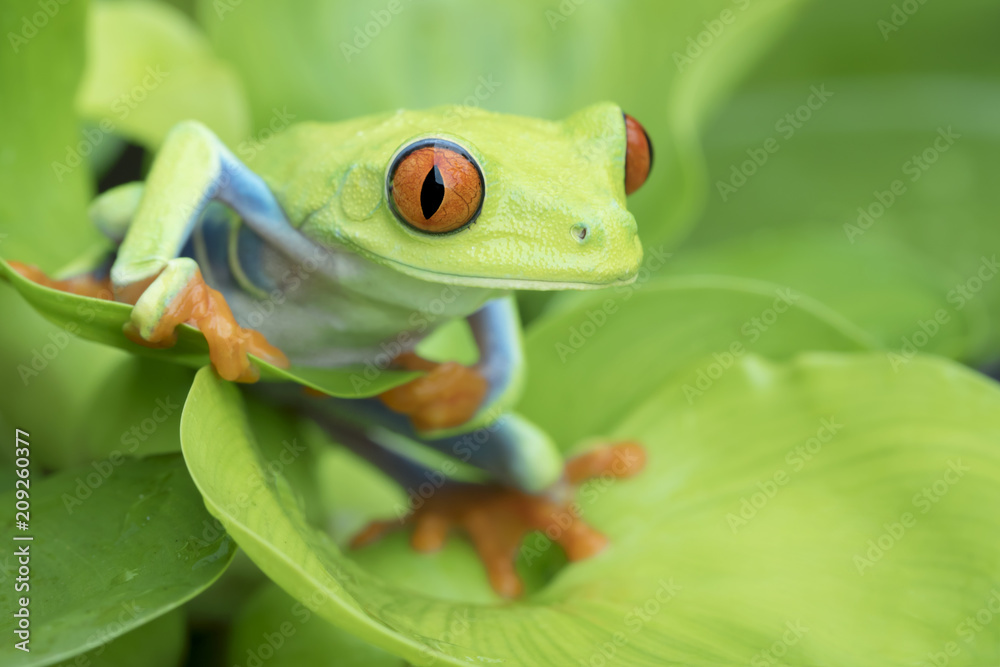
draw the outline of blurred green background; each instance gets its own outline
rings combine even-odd
[[[102,244],[85,213],[92,196],[112,185],[142,176],[169,127],[185,117],[203,120],[247,162],[287,122],[342,119],[392,109],[464,103],[509,113],[559,118],[600,99],[615,101],[644,124],[657,148],[652,178],[630,201],[645,246],[672,254],[651,282],[720,276],[794,288],[855,341],[900,354],[941,310],[948,318],[917,349],[977,368],[1000,360],[1000,280],[995,280],[1000,230],[1000,3],[982,0],[829,3],[800,0],[570,0],[498,2],[445,0],[298,0],[280,3],[255,0],[102,1],[9,0],[0,14],[0,255],[55,271]],[[102,459],[159,397],[183,404],[194,373],[73,338],[35,313],[13,289],[0,288],[0,423],[6,429],[31,424],[35,477]],[[125,642],[147,643],[138,633],[177,638],[193,627],[190,664],[212,664],[252,643],[256,626],[285,593],[266,588],[243,609],[244,594],[262,577],[242,555],[213,589],[219,597],[204,596],[120,639],[121,661],[94,664],[132,664]],[[551,427],[567,440],[586,436],[586,397],[546,403],[561,381],[548,375],[530,388],[524,411],[581,413]],[[587,302],[578,294],[523,294],[524,319],[544,334],[552,319]],[[131,453],[147,456],[178,452],[179,410]],[[815,335],[761,353],[778,358],[805,350],[851,349]],[[344,646],[359,644],[356,664],[402,664],[345,634]],[[314,664],[287,651],[279,664]],[[185,659],[180,648],[163,665]]]

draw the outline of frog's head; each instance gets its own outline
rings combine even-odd
[[[443,107],[425,111],[402,111],[356,131],[357,152],[350,156],[338,193],[328,204],[337,221],[321,230],[336,237],[328,240],[348,244],[364,255],[414,277],[435,282],[507,289],[586,289],[633,282],[643,257],[636,222],[626,206],[626,195],[644,183],[652,163],[652,147],[643,128],[614,104],[595,105],[558,122],[497,114],[466,107]]]

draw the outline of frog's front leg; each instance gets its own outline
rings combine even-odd
[[[207,128],[197,122],[184,122],[172,129],[155,161],[144,188],[135,216],[125,235],[110,274],[116,300],[135,304],[126,334],[138,342],[155,345],[170,345],[178,325],[189,321],[205,334],[213,364],[222,377],[230,380],[255,381],[259,373],[249,362],[248,353],[281,365],[287,365],[287,359],[258,332],[240,328],[221,294],[207,286],[194,259],[177,257],[209,202],[216,199],[232,207],[250,225],[273,233],[281,228],[294,232],[264,181],[243,166]]]
[[[409,416],[415,428],[431,437],[440,437],[495,420],[515,403],[522,389],[524,365],[520,324],[515,301],[511,295],[488,302],[479,310],[467,318],[480,353],[480,360],[472,368],[453,362],[438,364],[425,360],[412,353],[401,355],[395,362],[404,369],[428,371],[423,377],[384,393],[379,397],[390,409]]]

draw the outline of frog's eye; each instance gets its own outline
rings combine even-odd
[[[388,199],[395,213],[403,222],[420,231],[437,234],[455,231],[472,223],[479,214],[483,200],[484,180],[479,166],[467,151],[453,142],[440,139],[429,139],[416,142],[400,152],[389,167],[387,185]]]
[[[627,149],[625,165],[625,186],[626,194],[630,195],[641,187],[646,181],[651,171],[653,163],[653,148],[651,140],[642,125],[630,115],[624,114],[625,119],[627,142]]]

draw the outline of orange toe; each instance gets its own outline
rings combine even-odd
[[[164,344],[176,337],[175,331],[180,324],[188,323],[199,329],[208,343],[210,358],[217,372],[226,380],[244,382],[256,382],[259,378],[260,370],[250,362],[248,355],[260,353],[261,358],[280,366],[288,366],[288,360],[278,349],[268,343],[263,335],[258,332],[240,327],[221,293],[207,286],[199,270],[172,300],[148,340],[152,344]]]
[[[427,371],[426,375],[383,393],[379,397],[388,408],[411,417],[412,424],[419,430],[431,430],[455,427],[465,423],[475,415],[488,391],[488,383],[477,370],[454,362],[436,363],[425,360],[412,353],[404,353],[395,360],[397,366],[409,370]]]
[[[570,561],[579,561],[594,556],[607,546],[608,538],[587,524],[578,514],[571,494],[530,495],[507,486],[444,486],[401,522],[374,522],[352,540],[351,547],[364,546],[376,540],[390,530],[408,524],[415,526],[410,543],[416,551],[427,552],[441,549],[452,526],[467,534],[483,564],[492,587],[503,598],[517,598],[523,593],[523,586],[514,566],[523,538],[532,531],[540,531],[561,546]],[[638,443],[626,442],[593,450],[570,461],[566,467],[566,480],[578,484],[590,478],[609,474],[616,478],[628,477],[639,472],[645,464],[645,451]]]

